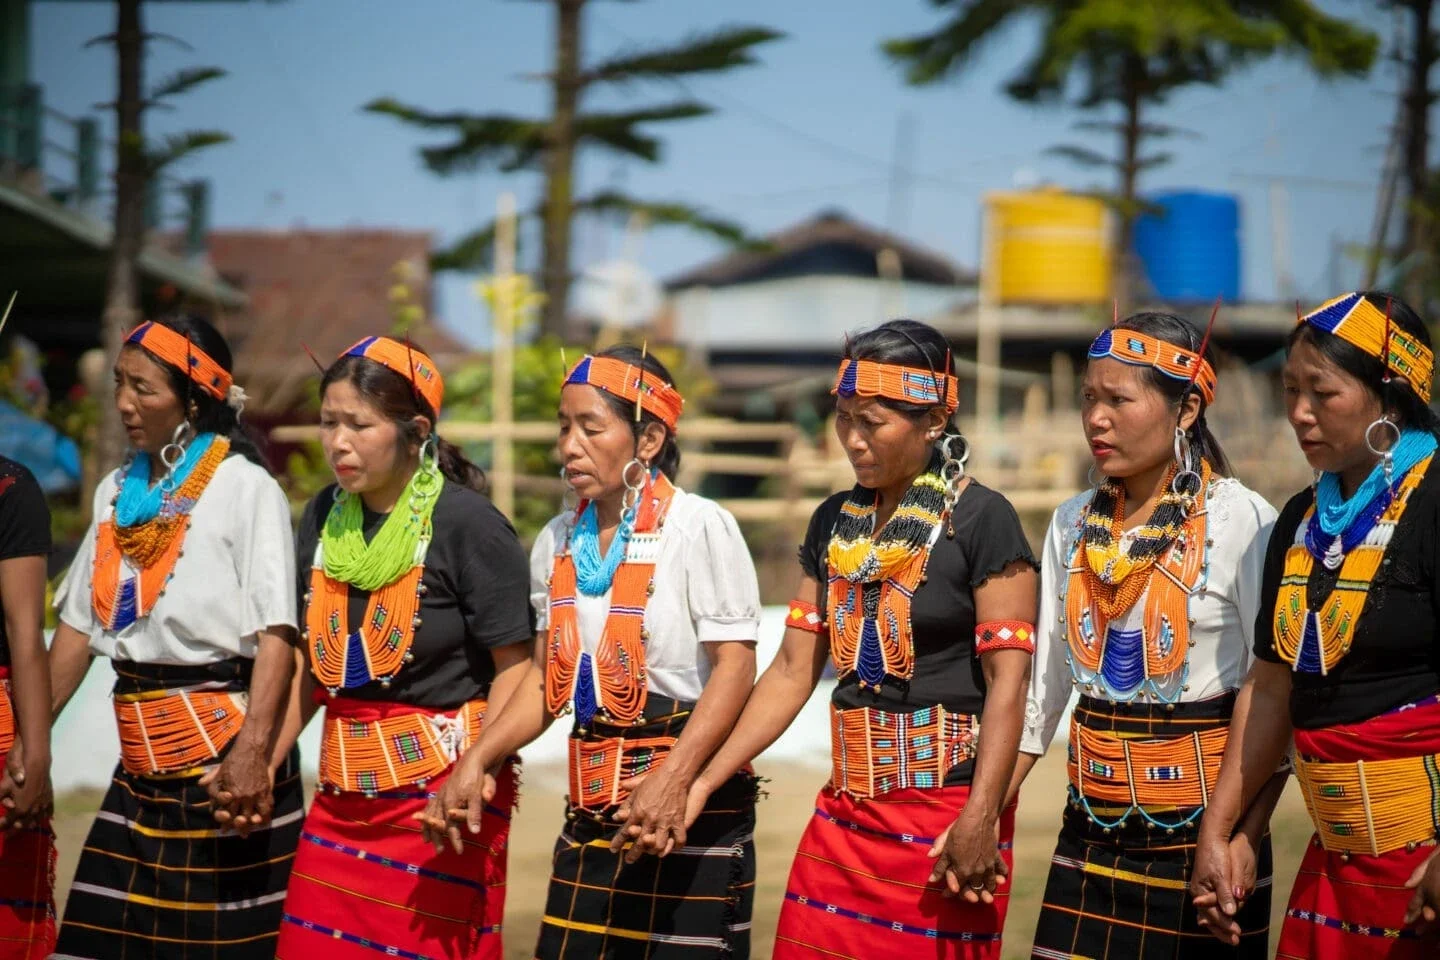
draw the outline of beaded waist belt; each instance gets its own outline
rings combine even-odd
[[[1380,855],[1435,842],[1440,824],[1440,754],[1381,760],[1346,762],[1309,762],[1297,754],[1294,765],[1306,804],[1324,849],[1346,855],[1354,853]]]
[[[1218,726],[1161,739],[1091,729],[1072,717],[1067,767],[1072,793],[1095,822],[1114,827],[1136,811],[1153,823],[1168,827],[1179,827],[1198,817],[1208,803],[1210,789],[1216,784],[1228,736],[1228,726]],[[1187,819],[1173,823],[1150,820],[1147,810],[1194,811]],[[1097,814],[1097,807],[1104,808],[1106,815],[1119,818],[1105,823]]]
[[[892,712],[870,707],[840,709],[831,704],[832,788],[859,798],[871,798],[904,788],[932,789],[942,787],[947,770],[974,757],[978,740],[979,726],[976,715],[950,712],[940,705],[908,713]]]
[[[9,671],[8,667],[0,667],[0,758],[4,757],[10,750],[14,743],[16,728],[12,707],[10,694]]]
[[[487,707],[486,700],[474,700],[453,711],[438,712],[398,704],[365,702],[342,697],[326,699],[319,765],[319,785],[334,792],[358,792],[370,796],[411,786],[423,789],[430,780],[446,772],[458,758],[478,737]]]
[[[248,695],[245,691],[217,690],[210,683],[198,686],[113,694],[112,701],[119,733],[122,768],[134,776],[188,777],[200,774],[205,765],[215,762],[242,727],[248,706]]]
[[[572,735],[569,741],[568,757],[571,805],[594,813],[619,804],[629,795],[619,787],[622,782],[658,767],[668,755],[677,740],[674,736],[624,738],[618,737],[583,737]]]

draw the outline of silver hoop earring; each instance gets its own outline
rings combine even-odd
[[[172,492],[175,488],[173,481],[173,474],[183,460],[186,453],[186,445],[192,437],[193,431],[188,420],[184,420],[177,426],[172,434],[171,441],[162,448],[159,454],[159,458],[166,468],[166,475],[162,482],[162,488],[167,492]]]
[[[1380,458],[1383,468],[1387,487],[1393,483],[1394,461],[1394,450],[1401,438],[1400,428],[1385,415],[1368,425],[1365,435],[1365,440],[1367,447],[1372,454]],[[1376,428],[1381,426],[1386,427],[1392,432],[1393,438],[1390,444],[1383,450],[1377,448],[1374,442],[1373,433]]]
[[[578,508],[580,497],[571,485],[566,477],[566,469],[562,466],[559,470],[559,475],[564,489],[562,495],[562,512],[567,513],[571,512]]]
[[[1097,480],[1096,473],[1096,466],[1092,461],[1092,463],[1087,470],[1087,483],[1092,489],[1096,488],[1100,485],[1101,481]]]
[[[622,501],[622,522],[632,528],[638,514],[638,510],[649,475],[649,466],[639,459],[634,457],[622,469],[622,479],[625,489]],[[630,478],[632,467],[640,467],[640,478],[633,483]]]
[[[1189,435],[1184,429],[1177,425],[1175,429],[1173,446],[1176,470],[1171,482],[1171,492],[1179,496],[1191,498],[1199,494],[1203,478],[1196,468],[1192,444]]]

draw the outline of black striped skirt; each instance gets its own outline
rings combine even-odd
[[[94,960],[161,958],[168,960],[270,960],[274,957],[284,898],[304,816],[298,748],[276,772],[272,821],[244,838],[214,822],[208,793],[195,776],[174,778],[133,776],[117,764],[111,783],[89,833],[69,892],[55,957]],[[173,688],[224,680],[243,690],[248,685],[250,661],[230,661],[200,668],[117,662],[116,694]]]

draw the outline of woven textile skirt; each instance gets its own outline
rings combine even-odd
[[[947,830],[968,800],[969,786],[895,790],[875,799],[859,800],[826,786],[817,797],[815,813],[801,839],[789,877],[778,928],[774,960],[865,960],[869,958],[919,956],[965,960],[998,960],[1013,871],[1014,807],[1005,810],[999,824],[1002,859],[1012,869],[1010,880],[998,888],[994,904],[976,904],[942,896],[940,885],[927,883],[934,863],[927,855],[933,841]]]
[[[1282,960],[1363,958],[1367,960],[1416,960],[1440,956],[1440,941],[1432,937],[1422,941],[1402,923],[1412,891],[1403,888],[1414,869],[1436,851],[1432,844],[1409,851],[1401,849],[1379,856],[1352,854],[1347,858],[1323,848],[1316,836],[1308,848],[1292,888],[1276,956]],[[1300,756],[1323,762],[1368,761],[1440,753],[1440,703],[1399,710],[1360,723],[1312,730],[1294,730],[1295,748]],[[1440,785],[1431,784],[1432,804],[1440,803]]]
[[[56,936],[56,921],[53,894],[56,854],[53,830],[48,822],[36,828],[0,831],[0,956],[17,960],[42,960],[53,952]],[[4,770],[6,758],[13,744],[15,727],[9,692],[8,668],[0,667],[0,771]]]
[[[1258,853],[1257,888],[1235,918],[1241,927],[1241,943],[1232,949],[1200,926],[1188,887],[1198,835],[1201,808],[1145,808],[1163,826],[1148,822],[1141,811],[1130,811],[1123,822],[1107,829],[1086,813],[1075,788],[1075,735],[1069,744],[1072,785],[1048,875],[1032,956],[1044,960],[1076,957],[1118,960],[1155,957],[1167,960],[1206,960],[1218,958],[1266,960],[1272,892],[1271,841],[1266,836]],[[1171,705],[1119,704],[1082,696],[1075,712],[1076,723],[1106,736],[1146,744],[1174,742],[1183,755],[1202,735],[1228,726],[1234,703],[1233,694],[1206,700]],[[1096,818],[1113,825],[1125,813],[1092,803]],[[1155,789],[1154,782],[1131,785],[1132,796],[1145,803],[1145,791]],[[1199,761],[1191,753],[1178,761],[1188,773]],[[1217,769],[1220,757],[1206,754],[1206,766]],[[1214,747],[1223,755],[1223,743]]]
[[[170,960],[268,960],[274,957],[284,898],[304,816],[298,748],[276,772],[272,821],[244,838],[214,822],[209,796],[196,777],[150,777],[133,775],[118,766],[88,836],[68,898],[55,956],[96,960],[151,958]],[[117,694],[243,679],[249,668],[230,661],[205,667],[180,667],[117,662]]]
[[[555,845],[547,899],[535,955],[540,960],[692,960],[714,957],[748,960],[756,867],[754,839],[757,780],[748,773],[738,773],[714,792],[687,834],[686,844],[661,859],[649,854],[628,865],[608,848],[619,826],[611,817],[617,806],[588,811],[568,802],[565,827]],[[644,740],[678,737],[693,705],[652,695],[646,701],[646,723],[616,729],[596,721],[590,734]]]
[[[412,816],[423,811],[431,795],[442,787],[448,774],[431,781],[424,790],[386,792],[372,798],[353,792],[317,794],[305,822],[292,874],[276,956],[293,960],[322,957],[332,960],[360,960],[382,956],[410,958],[501,960],[508,842],[511,817],[516,803],[518,779],[515,763],[506,763],[497,778],[497,793],[484,813],[480,835],[461,830],[466,852],[458,855],[447,845],[440,855],[422,839],[420,825]]]

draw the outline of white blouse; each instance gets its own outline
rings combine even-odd
[[[282,488],[266,470],[240,455],[231,455],[221,463],[192,510],[181,554],[174,565],[173,578],[147,615],[118,632],[102,628],[93,611],[91,586],[98,523],[112,516],[118,473],[107,474],[95,491],[92,523],[54,600],[62,622],[90,636],[90,647],[94,654],[127,661],[198,665],[237,657],[254,658],[258,632],[276,626],[296,627],[295,555],[289,506]]]
[[[1189,602],[1193,645],[1188,656],[1189,669],[1177,698],[1180,702],[1203,701],[1238,689],[1251,666],[1253,641],[1266,548],[1277,514],[1264,499],[1231,477],[1213,481],[1208,494],[1207,538],[1213,541],[1209,549],[1207,580]],[[1062,602],[1067,558],[1081,531],[1081,520],[1093,493],[1089,490],[1063,503],[1054,514],[1045,539],[1041,573],[1041,599],[1035,651],[1020,751],[1043,756],[1053,739],[1075,686],[1068,658],[1069,651]],[[1143,622],[1144,596],[1112,626],[1122,630],[1138,630]],[[1182,681],[1177,674],[1161,692],[1171,699]]]
[[[757,641],[760,616],[758,581],[748,548],[733,516],[713,501],[677,488],[661,531],[658,560],[654,571],[654,592],[647,602],[643,623],[650,635],[645,644],[648,691],[657,695],[692,702],[698,700],[710,673],[710,664],[699,645],[712,642]],[[549,581],[556,556],[563,552],[574,513],[568,511],[552,519],[538,535],[531,554],[531,599],[539,632],[547,631],[549,621]],[[590,598],[577,592],[576,609],[583,650],[594,656],[609,613],[610,593]]]

